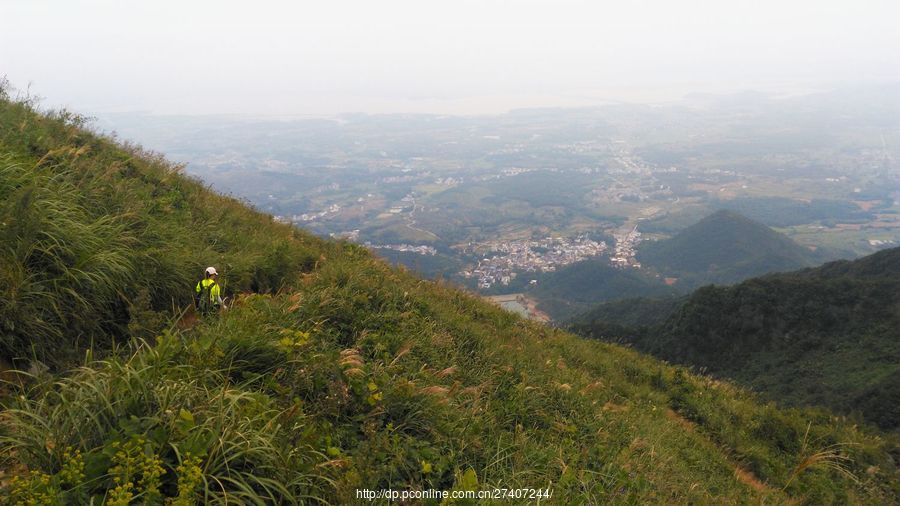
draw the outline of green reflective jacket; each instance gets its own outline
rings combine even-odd
[[[211,278],[203,278],[196,286],[195,290],[197,294],[200,294],[204,288],[214,285],[209,289],[210,301],[213,305],[221,305],[222,301],[220,291],[220,285],[216,281]]]

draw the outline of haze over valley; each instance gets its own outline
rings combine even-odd
[[[519,110],[494,116],[402,115],[344,115],[330,118],[273,120],[214,116],[105,115],[99,125],[126,138],[143,138],[146,145],[186,164],[186,171],[284,221],[326,236],[343,238],[371,247],[384,257],[431,277],[441,276],[488,294],[527,292],[560,268],[595,257],[619,269],[642,269],[682,292],[696,285],[675,269],[640,263],[640,248],[669,237],[723,208],[779,231],[810,252],[815,264],[838,258],[850,258],[900,244],[900,85],[886,84],[788,96],[749,92],[726,95],[692,94],[675,103],[606,105],[591,108]]]

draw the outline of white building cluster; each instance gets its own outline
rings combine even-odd
[[[637,229],[637,225],[632,228],[621,230],[614,234],[616,242],[614,253],[610,261],[615,267],[625,268],[629,267],[640,268],[641,264],[635,259],[635,251],[636,245],[640,242],[641,234]]]
[[[530,272],[551,272],[560,267],[602,254],[608,249],[606,243],[594,241],[583,235],[573,238],[547,238],[539,240],[529,240],[487,243],[480,247],[488,250],[491,256],[481,259],[473,270],[460,272],[464,278],[477,278],[479,289],[487,289],[496,284],[508,285],[519,273]]]
[[[297,214],[289,216],[274,216],[275,220],[282,223],[304,223],[311,222],[323,219],[327,219],[337,215],[342,209],[340,205],[336,204],[332,204],[328,209],[317,212],[309,213]]]
[[[364,245],[369,248],[374,249],[385,249],[404,252],[410,252],[422,255],[428,255],[432,256],[437,254],[437,250],[433,247],[425,245],[395,244],[383,245],[377,244],[373,244],[367,241]]]

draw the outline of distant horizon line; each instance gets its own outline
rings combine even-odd
[[[28,84],[24,97],[35,98],[42,109],[51,110],[65,109],[90,116],[136,115],[162,117],[225,117],[250,120],[261,119],[291,120],[296,119],[337,119],[354,116],[402,116],[495,117],[519,112],[602,108],[616,105],[651,106],[679,105],[698,97],[723,98],[751,94],[759,94],[774,99],[787,98],[848,90],[900,85],[900,77],[862,81],[854,81],[758,83],[744,86],[681,86],[653,87],[643,86],[607,88],[552,95],[526,95],[514,93],[446,98],[358,97],[356,102],[370,102],[369,106],[353,106],[343,111],[321,111],[298,112],[296,105],[286,107],[290,112],[283,112],[265,107],[249,110],[253,106],[241,108],[246,110],[210,110],[209,106],[199,108],[168,103],[135,107],[128,105],[107,105],[84,103],[65,104],[38,93],[31,93],[35,86]],[[11,85],[12,96],[22,95],[21,88]]]

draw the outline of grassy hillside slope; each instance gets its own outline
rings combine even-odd
[[[823,405],[847,413],[857,412],[885,429],[896,429],[900,414],[900,249],[895,247],[855,261],[839,261],[817,268],[756,278],[731,287],[705,287],[698,290],[663,323],[638,330],[619,330],[617,337],[633,343],[636,347],[666,359],[704,367],[715,373],[731,377],[777,399],[795,405]],[[602,320],[583,321],[576,327],[580,333],[614,335]]]
[[[680,286],[695,287],[706,283],[728,284],[770,272],[787,271],[814,265],[818,257],[812,252],[766,226],[731,211],[721,210],[705,218],[669,239],[640,246],[637,259],[669,277],[678,277]]]
[[[0,99],[0,265],[0,357],[8,361],[23,359],[59,360],[72,341],[104,347],[130,331],[147,337],[157,332],[173,308],[190,304],[190,287],[199,279],[206,265],[217,265],[229,292],[276,290],[297,272],[310,271],[318,258],[321,241],[291,228],[274,224],[271,217],[253,212],[238,201],[212,193],[199,182],[181,175],[180,168],[133,146],[124,146],[84,130],[82,118],[66,112],[37,116],[29,105]]]
[[[9,229],[3,246],[1,290],[14,301],[4,308],[3,352],[7,357],[48,356],[61,368],[90,340],[96,345],[79,367],[59,372],[5,373],[11,380],[3,394],[0,434],[2,500],[52,504],[223,504],[355,503],[358,489],[437,489],[548,488],[555,503],[893,503],[897,497],[897,469],[890,455],[897,445],[821,410],[779,410],[726,383],[713,381],[617,346],[586,340],[522,320],[450,286],[423,281],[389,266],[358,246],[317,240],[205,190],[164,163],[91,134],[63,115],[39,116],[27,104],[0,101],[4,161],[0,191],[21,207],[4,215],[4,227],[20,223],[45,245],[33,251]],[[231,311],[189,327],[161,324],[189,295],[197,270],[207,264],[226,264],[229,291],[242,293]],[[52,206],[33,206],[24,196],[40,177],[52,187],[43,198],[77,211],[47,216]],[[87,247],[53,227],[65,215],[78,227],[98,228]]]

